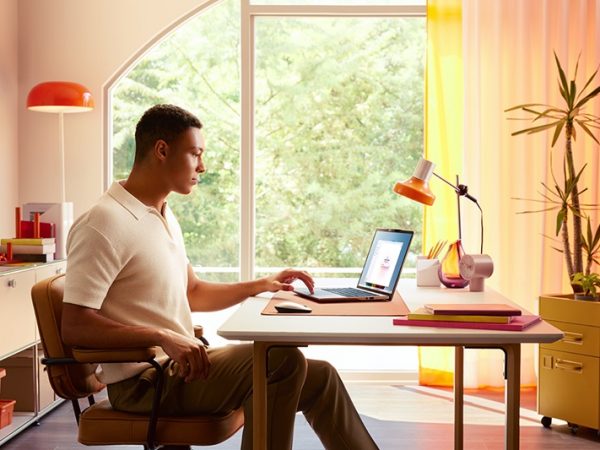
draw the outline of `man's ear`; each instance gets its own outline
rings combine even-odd
[[[166,158],[168,153],[169,147],[167,143],[164,140],[160,139],[155,142],[153,149],[153,152],[156,158],[160,161],[164,161]]]

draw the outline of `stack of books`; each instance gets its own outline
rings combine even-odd
[[[56,251],[56,247],[55,238],[12,238],[8,239],[0,239],[0,253],[8,254],[8,245],[10,244],[12,248],[12,260],[22,262],[50,262],[54,261],[54,255]]]
[[[454,328],[466,328],[513,331],[520,331],[539,321],[541,317],[534,315],[524,315],[520,309],[506,304],[427,304],[422,308],[417,309],[404,317],[394,319],[394,325],[420,326]]]

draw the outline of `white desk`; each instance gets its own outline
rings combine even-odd
[[[464,348],[499,348],[505,352],[506,406],[505,449],[517,450],[519,446],[520,370],[521,343],[541,343],[554,342],[564,336],[560,330],[544,322],[538,323],[521,332],[465,329],[393,326],[392,317],[282,316],[269,316],[260,314],[268,302],[266,298],[253,297],[245,301],[241,306],[218,330],[218,334],[227,339],[246,341],[254,341],[253,396],[254,427],[253,434],[253,450],[266,450],[266,378],[267,356],[269,348],[282,345],[307,345],[311,344],[362,345],[455,346],[455,384],[454,388],[455,430],[455,449],[463,449],[463,360]],[[409,308],[413,310],[426,303],[514,303],[495,291],[472,293],[468,289],[418,288],[413,280],[400,280],[398,290]]]

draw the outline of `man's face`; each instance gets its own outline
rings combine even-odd
[[[203,155],[205,148],[205,141],[200,129],[196,128],[189,128],[169,145],[168,154],[165,162],[168,180],[171,186],[171,190],[181,194],[189,194],[194,186],[199,183],[199,174],[204,173],[206,169],[203,162]]]

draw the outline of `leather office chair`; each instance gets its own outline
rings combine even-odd
[[[78,441],[85,445],[144,445],[145,450],[154,450],[157,445],[214,445],[227,439],[242,427],[244,419],[241,408],[222,415],[213,415],[161,417],[158,406],[162,384],[162,370],[156,371],[156,392],[151,416],[116,411],[112,409],[107,399],[95,403],[93,396],[104,388],[95,375],[97,364],[115,362],[148,362],[160,369],[160,365],[154,360],[155,352],[154,348],[95,350],[72,348],[64,344],[60,334],[64,287],[64,274],[39,281],[32,289],[32,299],[45,357],[42,361],[46,366],[51,385],[57,395],[72,402],[78,425]],[[88,398],[89,407],[81,411],[79,400]]]

